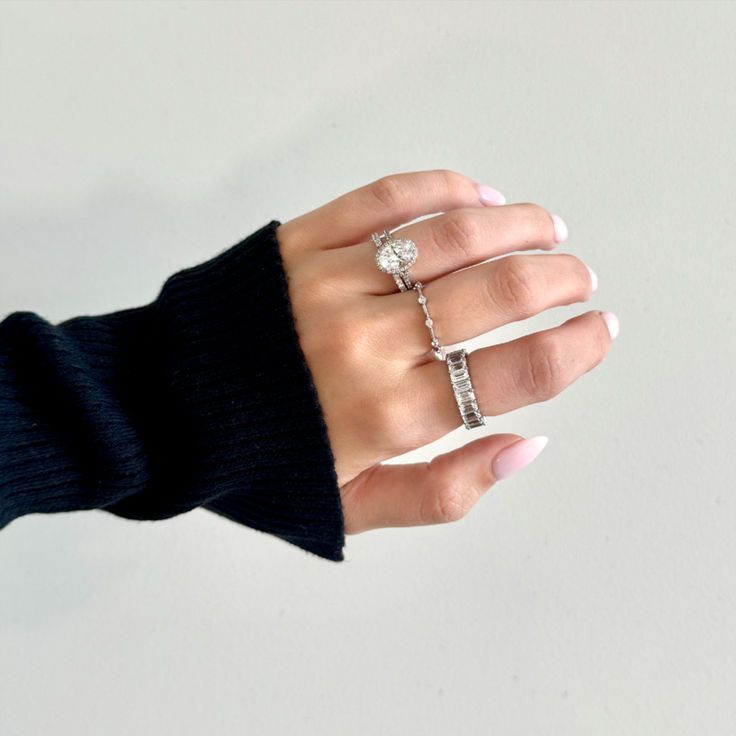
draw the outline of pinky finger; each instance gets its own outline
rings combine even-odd
[[[546,437],[534,437],[526,439],[510,434],[500,434],[479,439],[453,451],[438,456],[428,463],[375,465],[343,487],[343,505],[346,533],[354,534],[378,528],[413,526],[447,523],[463,518],[481,497],[496,481],[507,477],[531,463],[542,451],[548,442]]]

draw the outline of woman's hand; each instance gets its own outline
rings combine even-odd
[[[280,226],[278,233],[300,343],[313,376],[326,421],[340,486],[347,534],[382,527],[439,523],[460,519],[494,482],[529,463],[543,448],[547,438],[522,439],[510,434],[486,436],[423,464],[381,466],[380,462],[434,441],[462,424],[445,363],[433,358],[430,337],[415,289],[400,293],[392,277],[376,268],[371,232],[394,228],[431,213],[443,213],[402,228],[392,235],[413,239],[420,253],[409,273],[414,281],[422,282],[436,333],[444,346],[462,342],[505,324],[533,316],[546,309],[588,299],[596,285],[595,274],[575,255],[510,254],[516,251],[551,250],[568,235],[564,222],[536,204],[505,204],[502,195],[458,173],[441,170],[387,176]],[[554,396],[602,360],[619,328],[614,314],[589,311],[554,328],[470,353],[468,364],[481,412],[492,417]]]

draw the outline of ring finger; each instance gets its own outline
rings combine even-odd
[[[496,416],[527,405],[553,398],[575,380],[598,365],[608,352],[612,339],[616,334],[615,317],[609,313],[591,311],[573,318],[554,328],[530,334],[514,340],[475,351],[468,355],[468,367],[481,412],[484,416]],[[410,449],[429,443],[462,424],[445,363],[434,361],[409,369],[404,385],[412,410],[408,415],[411,419],[411,431],[405,431],[404,436]]]

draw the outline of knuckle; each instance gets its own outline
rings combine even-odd
[[[341,319],[336,324],[334,338],[336,344],[339,348],[339,355],[350,365],[363,365],[369,356],[375,355],[379,338],[379,331],[375,322],[368,314],[352,313]]]
[[[494,292],[490,295],[501,306],[503,311],[515,317],[528,317],[536,313],[536,296],[533,284],[534,278],[531,267],[524,261],[519,258],[509,257],[498,262],[498,267],[496,271],[496,279],[489,280],[489,288]]]
[[[371,431],[385,437],[389,436],[401,418],[397,410],[395,401],[389,399],[384,391],[378,396],[372,396],[370,400],[370,406],[369,411],[364,412],[362,421],[366,421],[366,417],[370,417],[367,422],[371,425]]]
[[[404,393],[393,377],[382,385],[380,392],[370,391],[363,410],[356,419],[359,424],[368,429],[366,436],[374,446],[377,442],[385,453],[385,457],[395,457],[415,449],[421,445],[421,428],[416,418],[408,412]]]
[[[465,517],[467,512],[462,491],[454,485],[450,485],[441,489],[437,499],[436,510],[436,523],[450,523],[458,521]]]
[[[441,455],[432,459],[429,464],[429,473],[435,477],[434,487],[427,496],[428,502],[423,510],[423,522],[436,524],[441,523],[449,523],[458,521],[466,516],[479,496],[479,492],[473,488],[471,483],[465,482],[460,475],[445,463],[448,459],[448,455]]]
[[[525,369],[521,373],[523,388],[528,395],[540,402],[554,397],[564,388],[565,382],[564,359],[560,343],[551,336],[541,335],[530,341]]]
[[[458,252],[468,258],[473,251],[472,244],[478,236],[478,227],[476,219],[472,216],[469,210],[458,209],[444,215],[441,219],[441,224],[435,240],[439,248],[456,257]]]
[[[457,481],[448,480],[439,485],[437,491],[431,494],[431,502],[426,510],[423,521],[427,523],[439,524],[456,522],[465,517],[469,509],[466,491]]]
[[[389,209],[398,209],[402,207],[406,198],[406,187],[399,177],[395,175],[388,175],[377,180],[371,185],[369,191],[382,207]]]
[[[311,351],[329,355],[333,360],[347,366],[361,363],[372,349],[376,338],[376,327],[368,315],[358,310],[347,310],[343,312],[329,314],[324,308],[318,313],[312,314],[309,319],[297,324],[298,330]]]

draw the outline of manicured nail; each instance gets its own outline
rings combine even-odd
[[[499,452],[492,462],[491,469],[494,477],[498,480],[504,479],[529,465],[540,454],[547,444],[549,438],[545,436],[538,436],[530,438],[523,439],[516,442]]]
[[[618,336],[620,329],[620,324],[618,319],[616,315],[611,312],[607,311],[605,312],[601,312],[601,316],[605,322],[610,334],[611,338],[614,339]]]
[[[586,265],[590,275],[591,283],[591,289],[593,292],[597,290],[598,286],[598,278],[596,273],[590,267]]]
[[[566,224],[562,218],[559,215],[553,214],[551,216],[554,226],[555,238],[555,242],[558,243],[564,242],[568,237],[568,229]]]
[[[483,205],[490,206],[496,206],[503,205],[507,202],[505,196],[497,190],[491,187],[479,184],[475,184],[479,199]]]

